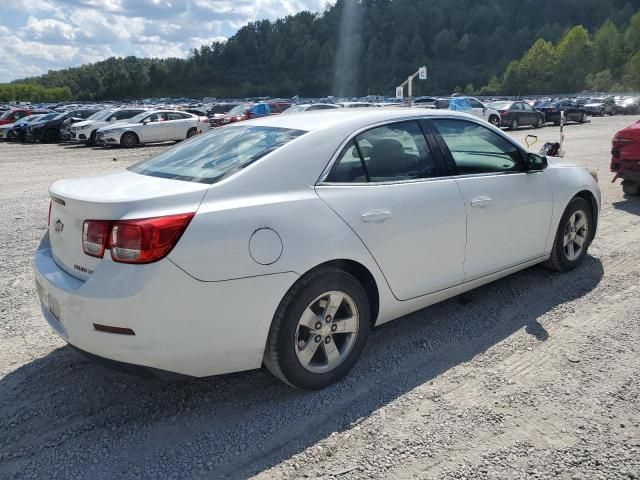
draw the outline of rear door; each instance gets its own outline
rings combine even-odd
[[[462,119],[435,119],[433,124],[446,158],[456,171],[456,182],[463,196],[467,215],[467,244],[464,265],[466,282],[543,256],[550,227],[552,208],[552,193],[545,171],[525,172],[522,168],[523,150],[507,137],[477,123]]]
[[[538,115],[536,111],[527,103],[522,101],[522,105],[526,115],[526,124],[529,125],[536,125],[538,120]]]
[[[346,144],[327,177],[316,188],[317,194],[349,225],[362,241],[380,267],[396,298],[406,300],[459,284],[464,278],[463,267],[466,237],[466,214],[460,191],[454,179],[448,175],[438,149],[431,148],[436,144],[432,136],[426,139],[419,121],[406,121],[379,126],[358,134]]]
[[[187,133],[190,127],[195,126],[195,123],[192,116],[186,113],[172,112],[168,112],[167,130],[172,140],[182,140],[186,139]]]

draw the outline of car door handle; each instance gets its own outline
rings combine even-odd
[[[375,211],[367,212],[361,215],[361,220],[366,223],[383,223],[392,217],[391,212],[387,211],[377,210]]]
[[[474,198],[471,202],[471,207],[475,207],[482,208],[488,206],[492,200],[490,197],[485,196],[481,196],[481,197]]]

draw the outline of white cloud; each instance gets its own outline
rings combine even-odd
[[[328,0],[23,0],[15,3],[3,2],[3,14],[0,18],[0,42],[3,46],[3,53],[0,57],[0,83],[44,73],[51,69],[59,69],[97,61],[113,56],[186,57],[191,49],[215,41],[223,41],[248,22],[266,18],[274,19],[304,10],[321,11]]]

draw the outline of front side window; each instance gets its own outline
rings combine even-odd
[[[417,122],[402,122],[371,129],[356,136],[344,149],[329,175],[326,181],[336,183],[383,182],[392,182],[434,177],[441,174],[429,148],[421,128]]]
[[[468,100],[472,108],[484,108],[484,106],[482,103],[475,99],[471,98],[468,99]]]
[[[481,125],[463,120],[443,119],[433,120],[437,129],[451,153],[459,174],[464,175],[473,174],[520,171],[521,155],[520,149],[498,134]]]
[[[259,126],[237,126],[217,129],[167,150],[154,158],[141,162],[129,168],[130,171],[144,175],[210,184],[215,183],[233,174],[297,138],[306,131],[290,129]]]

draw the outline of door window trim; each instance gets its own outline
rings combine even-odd
[[[390,185],[409,183],[418,183],[428,181],[447,179],[451,177],[450,169],[447,166],[440,150],[436,145],[431,132],[426,129],[423,123],[424,117],[407,117],[388,121],[384,121],[358,129],[343,141],[337,150],[333,155],[317,181],[315,186],[367,186]],[[365,181],[367,182],[330,182],[325,180],[327,178],[340,158],[345,148],[351,143],[355,145],[360,157],[368,181],[370,178],[364,159],[356,138],[360,135],[368,131],[381,127],[408,122],[413,122],[417,124],[426,142],[434,161],[442,172],[440,176],[411,179],[403,179],[380,182]]]
[[[526,152],[521,146],[514,142],[512,138],[502,132],[497,132],[478,122],[470,119],[457,117],[437,117],[425,119],[425,123],[432,131],[442,155],[446,160],[452,176],[455,178],[467,178],[503,175],[528,174],[529,172],[524,169],[524,159]],[[461,174],[458,169],[452,154],[449,148],[433,122],[435,120],[456,120],[473,124],[486,129],[494,133],[504,139],[520,152],[521,158],[517,170],[492,172],[487,172],[467,174]]]

